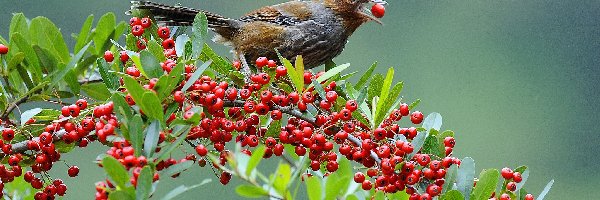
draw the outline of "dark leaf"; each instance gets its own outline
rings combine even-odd
[[[144,144],[144,155],[148,158],[152,157],[156,149],[158,143],[160,131],[161,131],[160,124],[161,123],[157,120],[153,120],[150,125],[147,126],[144,132],[145,137]]]

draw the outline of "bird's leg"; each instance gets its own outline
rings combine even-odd
[[[251,83],[250,77],[251,73],[250,68],[247,62],[244,54],[243,53],[239,53],[238,56],[240,61],[242,65],[241,72],[244,76],[244,79],[246,83]]]

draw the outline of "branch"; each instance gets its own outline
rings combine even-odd
[[[299,111],[294,109],[290,106],[283,107],[276,105],[275,105],[270,109],[273,110],[279,110],[283,113],[290,115],[308,122],[315,126],[319,126],[315,123],[316,119],[305,116]],[[235,101],[225,101],[224,104],[225,107],[243,107],[245,101],[237,100],[233,100]],[[347,139],[357,145],[360,146],[362,145],[362,140],[350,134],[349,134]],[[379,158],[375,152],[371,151],[370,150],[370,155],[377,163],[381,163],[381,159]]]

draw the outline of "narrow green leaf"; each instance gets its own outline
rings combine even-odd
[[[164,116],[162,108],[161,102],[158,98],[155,93],[150,91],[146,91],[143,87],[138,84],[136,80],[128,76],[123,77],[125,86],[130,94],[136,103],[145,114],[147,116],[159,120],[163,120],[163,116]]]
[[[151,158],[154,153],[159,139],[160,129],[160,122],[156,119],[151,122],[151,124],[145,129],[144,133],[145,137],[144,144],[144,153],[146,157]]]
[[[305,178],[305,183],[307,187],[307,189],[309,200],[321,200],[322,198],[322,186],[320,180],[316,177],[308,177],[310,178]]]
[[[475,169],[475,163],[473,159],[469,157],[464,157],[466,158],[462,159],[460,167],[458,169],[457,182],[456,180],[457,185],[457,189],[462,193],[465,198],[465,199],[469,200],[471,192],[473,188]]]
[[[57,119],[60,114],[61,116],[61,112],[57,110],[51,109],[41,109],[43,110],[34,116],[32,117],[38,121],[51,121]]]
[[[235,190],[237,194],[243,197],[248,198],[263,198],[269,196],[268,191],[267,191],[260,187],[252,185],[245,184],[243,185],[239,185]]]
[[[333,77],[340,74],[343,70],[347,69],[351,65],[348,63],[341,65],[331,69],[327,71],[318,78],[315,80],[319,83],[328,80]],[[306,88],[310,88],[314,86],[314,83],[312,83]]]
[[[51,86],[56,86],[60,81],[64,79],[64,78],[70,70],[74,69],[87,50],[91,43],[89,43],[85,46],[74,56],[72,58],[67,65],[61,68],[64,65],[59,65],[59,70],[51,76],[52,84]]]
[[[136,156],[140,156],[142,152],[142,147],[144,140],[144,134],[142,130],[143,123],[142,118],[138,115],[134,115],[129,122],[129,134],[132,145],[134,149],[134,152]]]
[[[177,196],[185,192],[196,188],[211,182],[211,179],[204,179],[202,183],[196,185],[190,186],[181,185],[172,190],[163,197],[162,200],[169,200],[173,199]]]
[[[200,55],[203,50],[204,46],[204,42],[207,37],[208,33],[208,23],[207,16],[202,12],[200,12],[195,16],[192,28],[193,37],[192,40],[192,47],[193,51],[192,55]]]
[[[151,78],[157,78],[163,75],[165,73],[164,72],[159,62],[155,56],[147,50],[141,51],[140,58],[143,70],[140,70],[146,77]]]
[[[383,82],[382,86],[381,91],[379,94],[379,100],[377,104],[378,111],[376,113],[374,117],[375,121],[376,126],[377,125],[381,124],[386,116],[388,110],[390,105],[388,103],[386,106],[387,101],[391,88],[394,77],[394,68],[390,67]]]
[[[409,106],[409,110],[413,110],[416,106],[418,106],[421,100],[419,99],[417,99],[417,100],[410,104]]]
[[[119,79],[113,72],[109,72],[110,68],[109,64],[104,60],[104,59],[101,58],[97,59],[97,61],[98,69],[103,81],[107,88],[113,91],[114,91],[120,87]]]
[[[41,47],[37,45],[32,46],[37,55],[40,62],[40,64],[42,68],[45,73],[53,72],[56,69],[59,62],[58,57],[48,49],[44,48]]]
[[[156,91],[159,99],[164,99],[170,95],[177,86],[179,86],[183,78],[184,66],[184,62],[177,64],[175,68],[173,68],[171,72],[168,74],[161,76],[153,89]]]
[[[97,25],[92,34],[96,52],[98,53],[103,52],[105,44],[110,41],[109,40],[112,33],[113,34],[114,29],[116,24],[116,16],[112,13],[107,13],[100,17]]]
[[[134,199],[130,194],[125,191],[121,190],[117,190],[110,193],[108,197],[109,200],[134,200]]]
[[[488,170],[484,170],[480,173],[479,180],[477,184],[473,190],[473,195],[472,193],[471,199],[476,200],[487,200],[495,190],[500,174],[497,169],[486,169]]]
[[[122,121],[127,122],[133,115],[131,108],[127,103],[122,95],[118,93],[116,93],[111,96],[111,100],[114,104],[114,110],[119,120]]]
[[[277,52],[278,56],[282,64],[286,67],[288,76],[292,82],[293,82],[297,92],[300,94],[303,92],[304,82],[303,77],[303,73],[301,74],[299,74],[289,60],[281,56],[277,50]]]
[[[183,92],[187,91],[200,77],[205,70],[211,65],[212,61],[213,60],[209,60],[207,61],[199,67],[196,70],[192,75],[187,81],[184,85],[181,90]]]
[[[251,174],[255,169],[263,158],[263,155],[264,157],[266,147],[263,145],[261,145],[254,150],[246,168],[246,176],[250,177]]]
[[[11,43],[13,43],[14,42],[21,52],[25,53],[25,59],[28,64],[26,65],[28,70],[31,74],[33,83],[37,83],[42,80],[42,71],[40,66],[38,57],[36,56],[35,51],[29,42],[18,32],[11,35]]]
[[[212,61],[211,69],[223,75],[225,75],[229,74],[229,72],[234,70],[234,69],[231,63],[227,60],[217,54],[206,44],[204,44],[204,47],[200,56],[198,58],[204,62],[208,62],[209,60],[213,60]],[[193,53],[192,53],[192,55],[198,55]]]
[[[147,199],[150,195],[152,191],[152,184],[154,173],[153,175],[152,169],[148,166],[146,166],[142,168],[142,169],[137,180],[136,195],[136,200],[143,200]]]
[[[80,92],[81,86],[78,79],[77,73],[75,68],[69,70],[66,75],[65,74],[64,80],[67,84],[69,88],[73,93],[78,95]],[[110,97],[110,94],[108,94],[107,98]]]
[[[442,188],[442,193],[445,193],[453,189],[453,186],[456,180],[458,173],[457,171],[458,167],[457,165],[453,164],[448,168],[445,178],[444,176],[445,182]],[[462,195],[459,191],[459,193],[462,198]]]
[[[92,24],[94,19],[94,15],[92,14],[88,16],[88,17],[83,24],[81,29],[76,39],[76,43],[74,49],[75,52],[79,52],[83,46],[89,42],[90,40],[88,37],[90,32],[92,28]]]
[[[445,194],[441,196],[440,200],[464,200],[464,198],[460,191],[456,190],[452,190],[445,193]]]
[[[154,57],[156,59],[160,62],[162,62],[166,61],[166,57],[165,57],[162,45],[160,44],[155,40],[149,40],[147,43],[147,48],[148,50]]]
[[[282,124],[281,125],[281,120],[273,120],[269,125],[268,129],[267,130],[267,134],[266,132],[265,137],[278,137],[281,132],[281,128]]]
[[[182,144],[183,140],[185,140],[191,128],[190,126],[185,125],[181,127],[180,127],[175,131],[171,134],[178,138],[172,143],[161,149],[160,153],[157,157],[156,161],[154,162],[159,162],[163,160],[168,158],[173,150],[174,150]]]
[[[542,192],[538,195],[536,199],[539,200],[543,200],[550,190],[554,182],[554,180],[551,180],[545,187]]]
[[[529,173],[530,173],[528,169],[525,170],[525,171],[521,173],[522,179],[523,180],[515,185],[517,185],[517,189],[515,190],[520,190],[524,186],[528,179],[529,175]]]
[[[380,74],[375,74],[372,79],[368,87],[368,91],[367,89],[368,95],[367,100],[370,100],[374,98],[372,97],[378,96],[381,92],[383,84],[384,79],[382,75]]]
[[[422,152],[426,154],[431,154],[441,158],[445,157],[445,152],[440,151],[440,150],[439,146],[442,145],[443,147],[443,144],[440,144],[437,137],[433,136],[434,135],[429,135],[426,139],[422,149]]]
[[[86,84],[81,85],[81,89],[90,97],[96,100],[100,101],[104,101],[112,96],[110,92],[103,83],[88,83]]]
[[[274,188],[278,193],[283,195],[287,193],[287,189],[289,182],[290,184],[291,172],[291,167],[287,164],[281,163],[276,171],[272,176],[274,176],[274,180],[273,185]]]
[[[402,98],[399,96],[403,89],[403,82],[398,82],[391,90],[385,103],[383,104],[386,111],[387,112],[383,115],[385,116],[389,116],[392,112],[395,109],[399,108]]]
[[[161,176],[170,177],[180,173],[188,169],[194,165],[194,162],[192,161],[184,161],[186,162],[182,162],[169,167],[162,171]]]
[[[297,55],[295,60],[294,67],[295,65],[296,74],[303,75],[304,73],[304,63],[302,55]]]
[[[325,100],[326,98],[326,94],[321,84],[314,79],[313,78],[312,83],[315,89],[316,92],[317,90],[317,94],[321,97],[321,99]]]
[[[354,88],[357,90],[361,89],[367,82],[371,77],[372,74],[374,70],[377,66],[377,62],[375,62],[375,64],[374,62],[365,73],[365,75],[364,73],[356,84]]]
[[[118,188],[124,189],[126,184],[129,182],[129,175],[127,171],[123,165],[117,160],[111,156],[105,156],[102,161],[102,165],[104,169],[108,175],[116,184]]]

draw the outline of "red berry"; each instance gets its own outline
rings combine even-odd
[[[371,9],[371,13],[374,14],[372,15],[378,18],[382,18],[385,14],[385,9],[384,5],[380,4],[374,4]]]
[[[527,200],[534,200],[534,196],[532,194],[528,194],[526,195],[525,195],[524,199]]]
[[[507,182],[506,189],[513,192],[516,190],[517,186],[515,182],[512,181],[508,183]]]
[[[87,108],[88,104],[88,102],[84,99],[80,99],[74,104],[81,110],[85,110]]]
[[[176,91],[174,94],[174,100],[179,103],[183,103],[185,99],[185,94],[181,91]]]
[[[195,149],[198,154],[198,155],[202,156],[206,156],[208,153],[208,151],[204,145],[201,144],[197,146],[196,147]]]
[[[267,63],[267,65],[269,68],[273,68],[277,67],[277,63],[273,60],[269,60]]]
[[[10,141],[14,138],[15,134],[14,130],[10,128],[6,128],[8,129],[4,129],[2,133],[2,137],[4,141]]]
[[[420,111],[416,111],[411,114],[411,122],[415,124],[420,124],[423,120],[423,115]]]
[[[231,178],[231,174],[230,174],[227,172],[223,172],[221,175],[220,179],[220,183],[224,184],[222,185],[227,185],[229,182]]]
[[[520,183],[522,180],[522,176],[520,172],[514,172],[513,175],[513,179],[516,183]]]
[[[71,177],[75,177],[77,176],[79,172],[79,168],[76,166],[71,166],[68,170],[68,175]]]
[[[509,195],[505,193],[506,194],[502,194],[500,197],[500,200],[511,200],[510,196]]]
[[[455,139],[452,137],[446,137],[444,140],[444,145],[447,147],[453,148],[455,145]]]
[[[337,171],[337,170],[339,166],[339,164],[335,161],[328,161],[328,162],[326,166],[326,167],[329,172],[333,172]]]
[[[121,51],[120,54],[120,61],[124,63],[128,61],[129,60],[129,56],[126,51]]]
[[[166,49],[171,49],[175,47],[175,41],[173,39],[169,38],[168,39],[164,39],[162,43],[163,48]]]
[[[356,172],[354,176],[354,180],[356,183],[360,183],[364,182],[365,178],[365,175],[361,172]]]
[[[136,25],[132,27],[131,32],[133,35],[138,37],[143,35],[144,33],[144,28],[140,25]]]
[[[372,184],[370,180],[366,180],[362,182],[362,189],[365,190],[371,190],[372,186]]]
[[[114,60],[114,56],[112,52],[109,50],[107,50],[104,54],[104,58],[106,62],[112,62]]]
[[[336,103],[334,102],[336,101],[338,97],[337,92],[333,91],[330,91],[326,93],[326,98],[328,102]]]
[[[160,38],[165,39],[169,38],[170,36],[170,29],[167,27],[160,27],[157,31]]]
[[[513,172],[510,168],[506,167],[502,169],[501,172],[502,177],[508,180],[513,178],[514,173]]]
[[[151,26],[152,22],[150,18],[144,17],[146,18],[142,18],[141,20],[141,24],[143,28],[147,28]]]
[[[256,66],[257,68],[261,68],[268,65],[268,59],[265,57],[259,57],[256,61]]]
[[[136,17],[132,17],[131,19],[130,17],[129,25],[131,26],[140,25],[142,24],[142,20],[141,22],[140,18]]]
[[[8,53],[9,49],[8,47],[2,44],[0,44],[0,55],[4,55]]]

